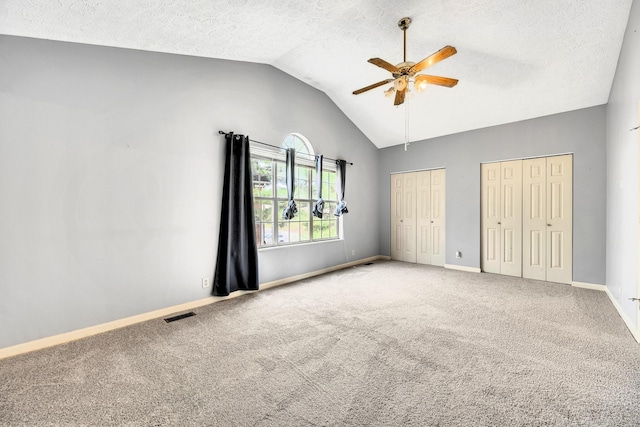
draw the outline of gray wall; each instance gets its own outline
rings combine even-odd
[[[378,211],[371,208],[376,198],[378,151],[324,94],[270,66],[4,36],[0,38],[0,322],[0,348],[206,297],[211,290],[201,288],[201,278],[213,276],[220,212],[223,166],[223,145],[218,130],[231,130],[276,145],[291,131],[306,135],[318,153],[355,162],[347,171],[346,197],[350,213],[344,217],[345,240],[260,251],[260,279],[262,283],[378,254]]]
[[[638,315],[637,305],[627,299],[638,296],[638,220],[638,155],[639,131],[628,131],[640,124],[638,105],[640,101],[640,4],[637,0],[633,3],[606,112],[607,122],[607,252],[607,277],[606,284],[630,321],[635,324]]]
[[[600,106],[437,138],[411,144],[406,153],[402,145],[380,150],[379,212],[381,229],[380,240],[380,253],[388,255],[390,251],[390,173],[440,167],[446,167],[446,264],[480,268],[480,164],[484,162],[568,153],[574,153],[574,204],[573,281],[597,284],[605,284],[605,181],[606,177],[605,142],[605,106]],[[455,259],[455,251],[462,251],[462,259]]]

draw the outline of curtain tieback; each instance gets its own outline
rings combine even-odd
[[[298,212],[296,204],[294,200],[289,200],[287,207],[283,210],[283,214],[282,215],[283,219],[289,220],[295,217],[295,214]]]

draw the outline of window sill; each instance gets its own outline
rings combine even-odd
[[[268,251],[286,248],[292,248],[306,246],[319,245],[323,244],[339,242],[343,242],[345,240],[342,238],[337,238],[335,239],[330,239],[310,242],[298,243],[284,244],[286,245],[271,246],[259,247],[257,251]]]

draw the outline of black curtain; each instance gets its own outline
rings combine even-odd
[[[321,219],[323,217],[324,201],[322,198],[322,175],[323,159],[323,155],[319,155],[315,157],[316,163],[315,172],[316,170],[316,181],[317,195],[318,199],[314,205],[312,213],[316,217]]]
[[[346,166],[347,162],[344,160],[336,160],[337,184],[337,190],[339,202],[334,213],[335,216],[340,216],[348,212],[346,203],[344,199],[345,194],[346,172]]]
[[[297,208],[296,204],[294,200],[295,186],[295,148],[289,148],[286,152],[286,179],[288,195],[288,204],[284,209],[282,215],[283,219],[289,220],[295,217],[295,215],[297,212]]]
[[[226,156],[221,218],[217,259],[213,287],[213,295],[220,296],[225,296],[237,290],[258,290],[259,286],[258,265],[258,257],[255,233],[255,226],[249,141],[249,136],[237,135],[230,133],[225,136],[226,148]]]

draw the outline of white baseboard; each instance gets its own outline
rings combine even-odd
[[[462,266],[450,264],[446,264],[443,266],[447,269],[450,269],[455,270],[468,272],[479,273],[481,272],[481,269],[476,267],[472,267]]]
[[[262,284],[260,284],[260,290],[268,289],[274,287],[316,276],[338,270],[382,259],[387,259],[390,257],[380,256],[371,257],[330,267],[323,269],[297,275]]]
[[[571,285],[575,287],[594,290],[605,292],[606,290],[606,286],[604,285],[594,284],[582,282],[573,281],[572,280]]]
[[[117,329],[146,321],[197,308],[213,303],[260,291],[238,291],[224,297],[213,296],[140,314],[93,326],[36,340],[0,349],[0,360],[17,355],[58,345]],[[326,273],[382,259],[389,259],[389,257],[381,256],[370,257],[316,271],[261,284],[260,290],[267,289]]]
[[[610,288],[605,287],[605,291],[611,301],[618,312],[618,313],[631,333],[638,343],[640,343],[640,331],[637,326],[633,324],[633,323],[627,316],[624,312],[614,296],[609,289]]]

